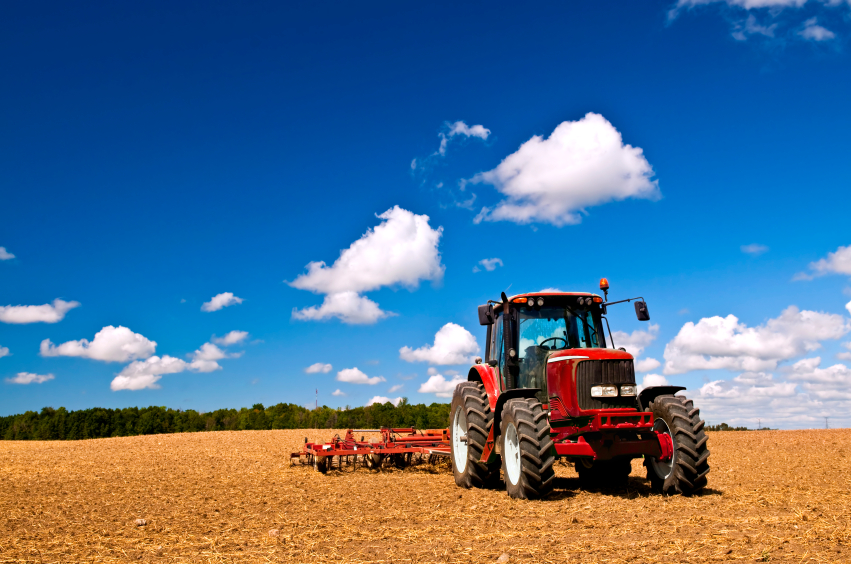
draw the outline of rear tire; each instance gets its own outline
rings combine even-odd
[[[451,405],[450,420],[450,430],[451,460],[456,484],[462,488],[485,487],[492,483],[494,472],[498,477],[499,469],[499,461],[488,464],[479,463],[493,421],[493,417],[484,387],[480,382],[463,382],[456,387]]]
[[[518,499],[529,499],[542,498],[552,492],[554,481],[554,457],[552,451],[553,444],[547,415],[538,399],[510,399],[505,405],[502,412],[501,428],[502,466],[507,491],[510,497]]]
[[[669,434],[673,443],[673,458],[666,462],[645,456],[645,465],[647,469],[647,477],[655,491],[667,494],[680,493],[688,496],[707,486],[707,475],[709,471],[708,458],[710,453],[707,447],[707,437],[703,429],[705,422],[699,419],[699,409],[694,408],[693,401],[681,396],[666,395],[657,397],[650,406],[654,416],[654,430]]]

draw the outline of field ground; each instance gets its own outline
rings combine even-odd
[[[710,433],[709,490],[692,498],[651,495],[640,462],[635,460],[628,488],[615,491],[583,491],[571,466],[557,465],[556,492],[544,501],[512,501],[503,490],[462,490],[455,487],[450,467],[422,464],[405,470],[370,471],[364,468],[321,475],[306,467],[290,467],[288,453],[299,449],[304,437],[328,440],[333,430],[198,433],[66,442],[0,442],[0,562],[319,562],[494,562],[505,552],[511,562],[695,562],[732,560],[784,562],[851,562],[851,430],[734,432]],[[135,526],[134,521],[146,518],[147,526]]]

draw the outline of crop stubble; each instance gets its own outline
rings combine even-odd
[[[130,561],[179,562],[493,562],[505,552],[513,562],[699,562],[723,560],[818,562],[851,562],[851,430],[732,432],[710,433],[711,467],[708,490],[693,497],[651,495],[640,462],[636,459],[627,489],[583,491],[571,466],[556,464],[556,493],[544,501],[514,501],[501,490],[463,490],[456,488],[448,464],[375,472],[362,467],[320,475],[308,467],[290,466],[288,453],[299,449],[304,437],[326,440],[335,432],[327,430],[198,433],[62,442],[0,442],[0,562],[99,562]],[[135,519],[146,519],[147,526],[135,526]]]

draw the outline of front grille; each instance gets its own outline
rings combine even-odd
[[[635,376],[633,360],[588,360],[578,362],[576,375],[577,389],[577,395],[580,409],[584,410],[620,407],[633,407],[637,404],[634,397],[591,398],[591,386],[606,384],[614,385],[635,384]]]

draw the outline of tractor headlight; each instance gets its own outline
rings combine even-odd
[[[636,385],[621,385],[620,388],[620,396],[636,396]]]
[[[535,301],[534,298],[530,297],[529,299],[528,297],[527,303],[528,307],[532,307],[535,305]]]
[[[543,298],[540,297],[537,299],[537,303],[538,307],[542,307],[544,305],[544,301]]]
[[[612,386],[608,385],[606,386],[593,386],[591,389],[591,397],[618,397],[618,390],[617,386]]]
[[[513,359],[514,358],[515,358],[517,354],[515,350],[516,349],[511,348],[508,352],[509,357]]]

